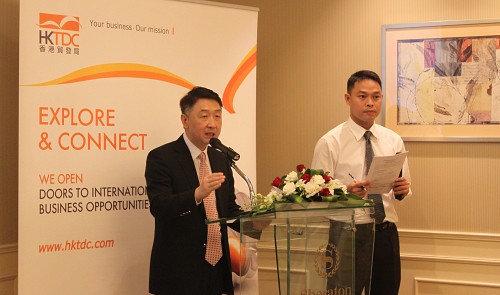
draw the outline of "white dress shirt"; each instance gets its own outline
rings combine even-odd
[[[207,161],[206,160],[209,170],[211,174],[212,172],[208,155],[206,150],[202,151],[191,142],[185,133],[183,133],[183,138],[187,145],[193,159],[194,164],[198,175],[199,175],[199,173],[200,161],[198,157],[202,152],[205,153]],[[195,200],[197,205],[201,204],[201,202],[197,202],[195,198]]]
[[[318,141],[315,147],[311,168],[316,169],[322,169],[330,172],[332,176],[347,185],[353,181],[349,173],[358,180],[364,180],[366,168],[364,163],[365,155],[365,141],[363,136],[366,130],[349,118],[346,122],[342,123],[322,136]],[[393,131],[375,123],[370,129],[372,133],[371,141],[375,156],[387,156],[406,151],[404,145],[403,141],[399,135]],[[386,217],[384,221],[397,222],[398,218],[393,202],[395,199],[392,189],[388,194],[383,194],[382,197]],[[410,174],[407,159],[403,166],[403,175],[410,182]],[[359,216],[356,222],[363,223],[367,219]],[[411,189],[409,195],[411,195]]]

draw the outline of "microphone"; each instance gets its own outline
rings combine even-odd
[[[215,148],[219,150],[226,155],[229,160],[236,161],[240,159],[240,155],[231,148],[224,145],[221,142],[218,138],[211,138],[210,141],[210,145]]]

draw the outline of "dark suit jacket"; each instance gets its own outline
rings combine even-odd
[[[150,202],[150,210],[155,219],[155,228],[154,239],[151,256],[149,289],[152,294],[196,294],[201,270],[201,266],[204,261],[207,232],[206,217],[203,204],[196,205],[194,192],[199,183],[195,166],[187,145],[181,135],[177,140],[154,149],[148,153],[145,173],[148,197]],[[222,172],[226,177],[225,183],[216,191],[217,206],[219,217],[237,216],[240,212],[239,207],[235,202],[234,181],[230,165],[222,153],[208,146],[207,152],[212,172]],[[221,226],[223,251],[227,264],[227,273],[224,278],[225,289],[232,293],[231,270],[227,237],[227,227]]]

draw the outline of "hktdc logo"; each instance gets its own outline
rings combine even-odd
[[[78,40],[80,28],[81,27],[79,17],[44,13],[39,13],[39,43],[41,52],[75,54],[79,54],[79,45]]]

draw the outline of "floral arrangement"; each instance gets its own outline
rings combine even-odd
[[[296,171],[292,171],[286,175],[281,177],[277,177],[273,180],[271,191],[266,195],[258,194],[254,197],[254,201],[250,209],[252,215],[275,211],[275,205],[281,203],[293,203],[308,204],[305,202],[339,202],[339,207],[345,207],[349,205],[371,205],[372,201],[363,199],[356,195],[348,193],[345,185],[321,169],[313,169],[307,168],[302,164],[296,166]]]

